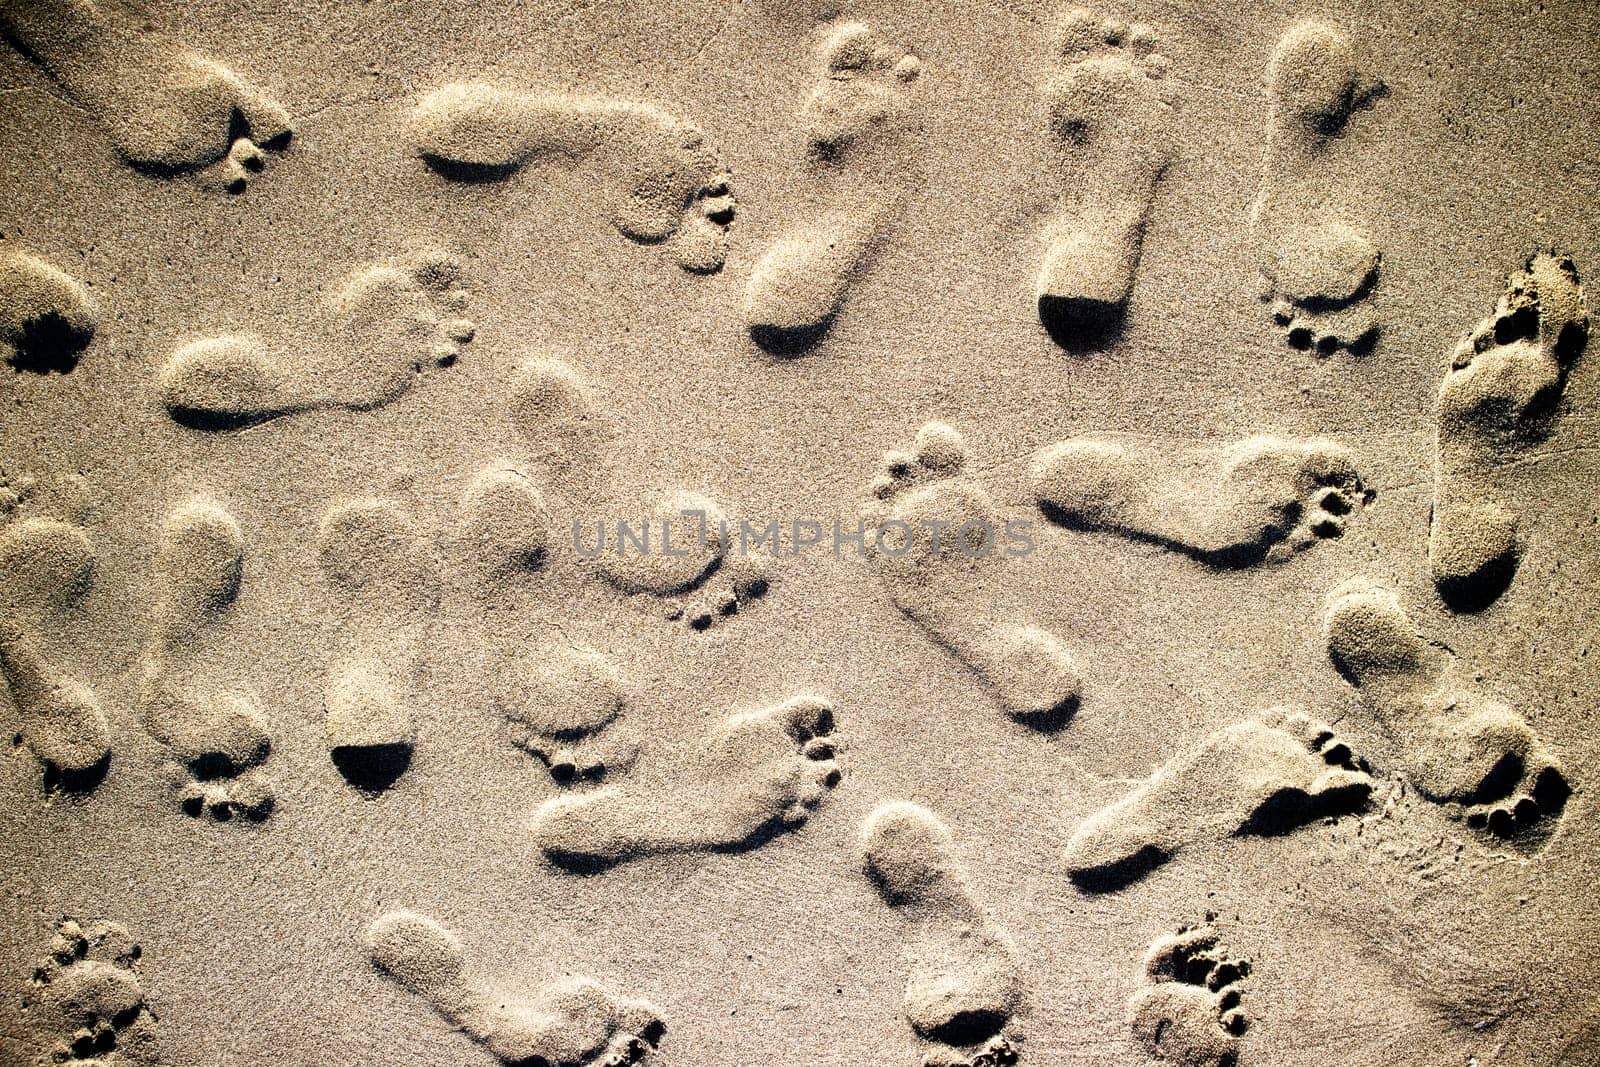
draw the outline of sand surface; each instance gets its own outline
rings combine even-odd
[[[1051,3],[408,3],[0,0],[0,711],[11,745],[0,759],[0,1063],[323,1064],[885,1064],[1600,1065],[1595,641],[1600,633],[1600,393],[1580,280],[1600,275],[1600,9],[1582,0],[1221,5],[1157,0],[1081,14]],[[586,558],[572,524],[656,521],[687,508],[730,518],[732,544]],[[833,523],[889,530],[883,545],[832,551]],[[777,544],[742,553],[739,522],[782,528]],[[948,532],[971,520],[998,533],[992,552]]]

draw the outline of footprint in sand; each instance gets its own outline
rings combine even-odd
[[[1342,535],[1347,518],[1368,501],[1349,451],[1325,439],[1294,441],[1259,435],[1229,445],[1181,448],[1124,444],[1092,439],[1075,439],[1051,445],[1036,457],[1031,474],[1032,491],[1042,512],[1054,522],[1074,529],[1110,531],[1131,539],[1153,543],[1218,568],[1249,567]]]
[[[1586,348],[1589,324],[1579,280],[1570,258],[1541,252],[1510,279],[1493,312],[1457,345],[1439,393],[1434,505],[1429,543],[1430,569],[1441,596],[1454,610],[1480,611],[1499,597],[1512,581],[1519,559],[1519,514],[1509,508],[1497,485],[1496,470],[1549,435],[1569,372]]]
[[[155,1017],[150,1010],[136,969],[143,951],[122,925],[106,921],[82,922],[67,917],[58,923],[49,954],[38,963],[23,1003],[24,1018],[47,1053],[44,1063],[105,1067],[120,1065],[155,1065],[161,1061],[155,1034]]]
[[[1245,834],[1276,835],[1290,832],[1322,817],[1354,811],[1364,805],[1373,785],[1369,776],[1358,769],[1348,748],[1327,724],[1281,706],[1215,731],[1192,750],[1170,760],[1125,797],[1086,819],[1068,841],[1063,857],[1073,880],[1085,892],[1110,892],[1127,886],[1191,846]]]
[[[0,529],[0,671],[19,717],[16,743],[26,745],[43,765],[46,790],[90,791],[103,779],[110,761],[109,729],[101,704],[88,687],[53,664],[42,647],[54,643],[56,633],[73,623],[74,613],[93,582],[97,555],[81,526],[39,516],[17,518],[12,515],[32,488],[7,486],[0,490],[1,518],[10,520]]]
[[[1036,284],[1039,318],[1057,342],[1074,349],[1102,344],[1121,331],[1140,262],[1144,234],[1157,188],[1173,154],[1172,83],[1167,77],[1170,62],[1157,51],[1158,39],[1149,25],[1125,23],[1078,7],[1064,16],[1054,40],[1055,54],[1062,62],[1044,86],[1043,94],[1058,170],[1075,178],[1066,183],[1072,191],[1045,230],[1046,252]]]
[[[1240,1008],[1242,980],[1250,974],[1250,961],[1232,956],[1210,925],[1202,925],[1159,938],[1151,945],[1144,960],[1145,985],[1129,999],[1128,1022],[1140,1044],[1155,1059],[1188,1067],[1234,1067],[1239,1057],[1239,1038],[1248,1027]]]
[[[12,248],[0,249],[0,351],[13,369],[37,374],[68,373],[75,369],[83,349],[89,344],[98,327],[100,315],[98,304],[81,281],[39,258]]]
[[[427,164],[445,177],[465,181],[501,180],[534,163],[552,162],[572,169],[589,163],[605,177],[594,188],[594,198],[623,236],[640,243],[663,244],[682,268],[699,274],[719,271],[727,256],[728,230],[737,209],[728,171],[697,126],[652,104],[597,96],[529,91],[483,82],[446,85],[425,95],[411,112],[408,137],[413,148]]]
[[[1519,844],[1534,846],[1546,839],[1570,792],[1560,767],[1520,714],[1506,705],[1464,687],[1455,679],[1451,654],[1424,642],[1392,589],[1358,577],[1337,588],[1331,596],[1323,630],[1330,659],[1346,680],[1359,688],[1376,723],[1393,744],[1393,759],[1422,795],[1463,815],[1468,825]]]
[[[921,147],[910,134],[911,88],[922,70],[919,58],[881,40],[867,24],[849,21],[828,25],[815,57],[817,83],[800,110],[799,123],[806,139],[807,158],[817,187],[813,202],[800,211],[800,218],[761,256],[746,285],[744,315],[752,339],[770,352],[792,355],[816,345],[827,332],[856,279],[901,208],[920,158]]]
[[[409,911],[394,911],[378,917],[365,929],[364,942],[374,966],[406,990],[422,998],[445,1019],[507,1064],[569,1067],[619,1067],[639,1061],[661,1041],[666,1029],[658,1011],[648,1002],[617,996],[590,978],[570,974],[547,982],[530,996],[519,996],[467,977],[463,947],[456,936],[432,918]]]
[[[667,600],[669,618],[683,618],[697,631],[733,616],[767,594],[773,581],[773,558],[763,550],[746,551],[743,542],[730,533],[730,518],[714,500],[687,490],[651,491],[624,477],[613,461],[618,431],[590,389],[570,365],[555,359],[532,359],[519,368],[511,384],[510,419],[534,451],[533,458],[571,514],[572,547],[612,586],[624,594],[644,594]],[[645,535],[638,543],[623,539],[617,530],[620,521]]]
[[[594,791],[557,797],[543,804],[533,817],[532,830],[536,843],[553,863],[574,870],[600,869],[644,856],[697,851],[734,851],[755,848],[782,831],[799,827],[843,776],[836,755],[839,742],[834,735],[834,709],[828,701],[804,695],[770,708],[731,715],[715,728],[702,747],[692,769],[673,787],[607,786]]]
[[[976,1067],[1016,1063],[1018,1037],[1013,1020],[1023,1000],[1022,982],[1012,939],[992,920],[970,883],[949,830],[934,813],[916,804],[898,801],[881,804],[865,819],[860,836],[864,870],[884,901],[917,926],[913,966],[905,989],[904,1012],[913,1030],[929,1044],[923,1063],[929,1067]]]
[[[273,98],[222,65],[149,28],[140,16],[99,6],[88,0],[0,0],[0,32],[62,85],[69,95],[98,119],[121,157],[130,165],[158,177],[201,170],[206,184],[235,193],[243,192],[252,176],[265,167],[265,150],[286,147],[293,133],[288,114]]]
[[[317,546],[320,567],[337,604],[339,634],[324,686],[325,734],[331,759],[349,783],[374,794],[390,787],[409,768],[415,736],[413,706],[422,666],[422,647],[438,596],[438,563],[430,543],[400,504],[388,499],[360,498],[341,501],[329,508],[318,525]]]
[[[1051,730],[1063,727],[1078,706],[1082,679],[1073,660],[1053,635],[1033,625],[997,621],[983,605],[985,590],[1012,548],[1001,543],[1006,526],[985,489],[963,475],[967,448],[961,435],[944,423],[930,422],[919,430],[909,451],[886,452],[862,506],[862,519],[880,535],[869,545],[868,558],[897,607],[992,689],[1007,714],[1036,729]]]
[[[147,730],[183,765],[172,769],[171,777],[184,812],[225,821],[240,813],[253,821],[265,820],[277,802],[274,784],[261,768],[272,747],[256,692],[205,677],[207,652],[220,638],[218,631],[238,596],[246,547],[238,522],[217,503],[198,496],[173,510],[163,524],[154,562],[154,579],[158,591],[154,617],[140,668],[139,709]]]
[[[230,334],[189,342],[172,353],[158,373],[157,392],[172,419],[191,428],[208,431],[238,431],[278,417],[322,409],[370,410],[396,401],[415,388],[426,368],[453,365],[475,333],[473,322],[457,317],[467,302],[457,263],[434,249],[386,262],[372,264],[355,271],[336,288],[327,309],[328,329],[324,336],[303,341],[279,340],[274,347],[257,334]]]
[[[1292,347],[1328,354],[1342,347],[1359,353],[1371,350],[1380,328],[1364,302],[1377,283],[1382,256],[1365,230],[1348,218],[1327,180],[1327,157],[1338,149],[1353,113],[1368,107],[1387,90],[1362,71],[1352,42],[1343,31],[1320,22],[1303,22],[1289,29],[1277,43],[1267,70],[1269,105],[1267,141],[1262,187],[1252,207],[1250,219],[1264,286],[1263,295]]]

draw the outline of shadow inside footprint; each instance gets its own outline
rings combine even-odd
[[[1127,307],[1125,303],[1111,304],[1096,299],[1042,295],[1038,298],[1038,314],[1042,324],[1053,341],[1066,352],[1081,356],[1101,351],[1118,341],[1125,333],[1127,321]]]
[[[24,322],[9,362],[16,371],[40,375],[67,374],[75,370],[82,352],[94,335],[94,329],[70,321],[58,313],[52,311]]]
[[[330,749],[330,759],[348,783],[364,793],[375,796],[389,789],[409,769],[414,748],[408,741],[388,744],[355,746],[338,746]]]
[[[782,358],[793,358],[803,355],[815,347],[828,332],[833,322],[833,315],[820,322],[796,327],[782,327],[771,325],[752,324],[749,328],[749,335],[756,344],[770,355]]]
[[[1156,846],[1148,845],[1115,862],[1094,867],[1070,870],[1069,876],[1074,885],[1083,892],[1091,894],[1103,894],[1119,891],[1140,880],[1171,859],[1169,852]]]
[[[88,794],[96,789],[104,780],[109,770],[111,755],[109,751],[92,766],[76,770],[63,768],[48,762],[43,766],[43,787],[46,793]],[[23,744],[22,738],[20,734],[14,740],[14,744]]]

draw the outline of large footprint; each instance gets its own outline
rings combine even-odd
[[[928,423],[919,430],[909,451],[886,452],[862,506],[862,518],[877,532],[867,556],[897,607],[988,686],[1009,715],[1038,729],[1059,729],[1078,707],[1082,679],[1073,660],[1054,635],[1028,623],[998,622],[982,603],[986,581],[1003,572],[1009,547],[1002,534],[1007,529],[987,491],[963,474],[967,459],[965,440],[944,423]]]
[[[596,869],[647,856],[679,852],[735,850],[757,846],[774,833],[800,826],[842,777],[836,753],[833,706],[819,697],[795,697],[775,707],[731,715],[708,738],[691,773],[666,791],[637,786],[608,786],[584,794],[560,796],[545,803],[534,815],[532,829],[535,841],[551,861],[572,869]]]
[[[75,369],[81,352],[91,341],[100,321],[99,305],[82,282],[44,260],[13,248],[0,248],[0,354],[12,368],[38,374],[67,373]]]
[[[475,333],[473,322],[457,317],[467,302],[457,263],[437,250],[424,250],[393,261],[371,264],[355,271],[334,292],[327,312],[328,328],[321,338],[267,340],[256,334],[230,334],[189,342],[171,354],[158,373],[157,392],[174,421],[207,432],[240,430],[286,415],[322,409],[370,410],[394,402],[415,388],[425,368],[453,365]]]

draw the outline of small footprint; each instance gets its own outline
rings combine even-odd
[[[1366,579],[1354,578],[1332,592],[1323,628],[1330,659],[1345,679],[1360,689],[1373,718],[1394,745],[1394,760],[1425,798],[1449,806],[1473,828],[1485,830],[1499,839],[1531,848],[1544,843],[1571,791],[1556,760],[1517,711],[1456,682],[1452,655],[1424,642],[1393,590]]]
[[[1496,484],[1495,470],[1550,434],[1569,373],[1586,348],[1589,326],[1583,291],[1571,259],[1542,251],[1511,277],[1493,312],[1458,343],[1439,393],[1434,503],[1429,542],[1430,569],[1442,598],[1457,611],[1479,611],[1497,599],[1510,584],[1518,564],[1520,516],[1506,503]]]
[[[413,705],[422,665],[422,648],[438,596],[438,563],[430,544],[400,503],[382,498],[355,498],[334,503],[322,518],[316,534],[320,567],[339,607],[339,636],[324,687],[325,728],[330,757],[347,781],[366,792],[375,794],[392,786],[410,765],[415,737]]]
[[[236,431],[287,415],[326,409],[370,410],[392,403],[413,390],[426,368],[453,365],[475,333],[473,322],[457,317],[467,302],[456,263],[437,250],[427,250],[397,260],[369,265],[354,272],[334,292],[327,312],[329,327],[324,337],[272,344],[257,334],[230,334],[189,342],[175,351],[158,372],[157,391],[172,419],[191,428],[206,431]]]
[[[1072,192],[1045,230],[1047,249],[1037,282],[1038,314],[1055,340],[1073,350],[1102,344],[1121,331],[1140,262],[1142,245],[1156,190],[1173,154],[1173,83],[1167,76],[1170,65],[1152,28],[1076,8],[1061,20],[1054,48],[1063,65],[1052,74],[1043,91],[1050,135],[1062,174],[1078,176],[1066,184]]]
[[[1067,723],[1080,701],[1081,677],[1073,659],[1054,635],[1027,623],[997,623],[983,606],[986,584],[1004,569],[1007,549],[1001,545],[1003,523],[987,491],[963,474],[967,460],[965,440],[944,423],[931,422],[920,428],[909,451],[886,452],[862,506],[862,519],[884,535],[869,548],[869,560],[897,607],[992,689],[1006,713],[1038,730],[1056,730]]]
[[[266,819],[276,804],[276,786],[261,768],[272,748],[259,698],[251,688],[226,686],[206,677],[204,662],[207,650],[238,596],[246,548],[243,533],[234,518],[216,502],[197,496],[173,510],[163,525],[153,564],[158,594],[154,617],[140,667],[139,710],[147,730],[183,765],[171,767],[171,778],[183,811],[194,816],[205,814],[224,822],[239,813],[256,822]]]
[[[383,914],[366,927],[364,942],[374,967],[405,989],[423,999],[442,1017],[507,1064],[552,1067],[619,1067],[638,1062],[660,1043],[666,1029],[658,1011],[648,1002],[617,996],[592,979],[570,974],[551,980],[527,997],[509,996],[481,981],[467,978],[463,946],[455,935],[428,916],[404,910]]]
[[[106,921],[84,922],[66,917],[58,923],[49,954],[35,967],[31,988],[23,1000],[23,1016],[45,1051],[44,1063],[91,1067],[154,1066],[162,1061],[156,1039],[156,1018],[149,1008],[137,969],[143,951],[122,925]]]
[[[199,171],[203,183],[233,193],[243,192],[253,175],[265,167],[265,149],[284,149],[293,135],[289,115],[275,100],[231,70],[150,28],[141,16],[82,0],[10,0],[0,5],[0,31],[99,120],[123,161],[147,173],[161,177]]]
[[[815,56],[817,82],[798,114],[817,188],[815,202],[762,255],[745,286],[744,315],[752,340],[775,354],[796,354],[816,345],[828,331],[859,274],[901,209],[920,159],[921,146],[908,136],[912,89],[921,72],[921,60],[899,47],[885,43],[868,24],[843,20],[827,26]]]
[[[1036,458],[1032,472],[1033,493],[1043,513],[1053,521],[1070,528],[1108,531],[1182,553],[1215,568],[1249,567],[1342,535],[1350,515],[1369,501],[1349,451],[1325,438],[1294,442],[1260,434],[1226,446],[1187,447],[1129,446],[1097,439],[1075,439],[1051,445]]]
[[[1302,22],[1290,28],[1277,43],[1266,73],[1270,107],[1262,189],[1253,205],[1250,220],[1257,244],[1264,298],[1291,346],[1326,355],[1342,347],[1359,354],[1373,349],[1380,326],[1364,303],[1378,282],[1382,256],[1365,229],[1346,218],[1344,207],[1332,201],[1327,188],[1326,157],[1337,148],[1353,114],[1372,105],[1387,89],[1364,73],[1349,37],[1341,30],[1320,22]]]
[[[777,834],[800,826],[841,778],[832,704],[818,697],[801,696],[771,708],[732,715],[715,729],[700,751],[694,770],[664,794],[658,789],[610,786],[548,800],[533,816],[533,838],[552,863],[574,870],[596,870],[645,856],[698,851],[728,851],[755,848]]]
[[[1023,1000],[1022,980],[1012,939],[992,919],[970,883],[949,830],[935,814],[919,805],[897,800],[880,805],[869,814],[861,830],[863,869],[885,902],[918,927],[915,957],[905,990],[904,1013],[913,1030],[928,1044],[924,1067],[983,1067],[1017,1063],[1019,1038],[1013,1021]]]
[[[1208,923],[1159,938],[1151,945],[1144,960],[1145,983],[1128,1003],[1129,1026],[1148,1053],[1156,1059],[1186,1067],[1234,1067],[1239,1057],[1239,1038],[1248,1027],[1240,1006],[1243,979],[1250,975],[1250,961],[1232,956]]]
[[[542,93],[476,82],[449,85],[424,95],[410,115],[409,139],[415,151],[428,165],[446,177],[463,181],[501,180],[530,164],[547,161],[569,167],[592,162],[606,177],[593,192],[613,224],[627,238],[645,244],[664,244],[683,270],[712,274],[723,267],[736,206],[728,170],[697,126],[652,104],[594,96]]]
[[[104,778],[111,757],[108,724],[98,699],[84,683],[65,672],[48,658],[43,646],[55,643],[55,634],[74,622],[74,613],[93,582],[98,556],[81,526],[39,516],[11,517],[30,487],[20,494],[8,485],[3,491],[7,522],[0,530],[0,671],[20,720],[16,742],[27,746],[44,767],[45,789],[89,792]]]
[[[14,370],[38,374],[71,373],[97,330],[100,318],[99,304],[81,281],[39,258],[12,248],[0,248],[0,351]]]
[[[1244,834],[1276,835],[1289,832],[1322,817],[1352,811],[1364,805],[1373,784],[1352,760],[1350,751],[1327,724],[1282,706],[1265,711],[1258,720],[1241,721],[1211,733],[1195,749],[1173,758],[1121,800],[1086,819],[1070,838],[1063,855],[1073,881],[1086,892],[1107,892],[1124,888],[1191,846]]]
[[[556,645],[536,650],[524,650],[518,661],[499,669],[492,685],[494,703],[508,723],[513,743],[545,764],[553,780],[562,785],[599,783],[631,768],[637,755],[637,744],[608,733],[627,710],[633,683],[608,656],[589,648]]]

